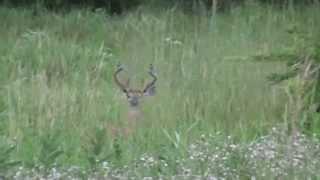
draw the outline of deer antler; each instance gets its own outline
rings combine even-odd
[[[114,79],[116,83],[124,93],[127,93],[128,91],[127,87],[123,83],[122,84],[118,78],[118,74],[122,71],[124,70],[124,69],[121,64],[118,64],[117,67],[117,69],[115,73],[114,74]]]
[[[149,72],[148,72],[149,74],[153,79],[151,82],[146,85],[143,91],[145,93],[146,93],[151,90],[155,87],[155,82],[157,81],[157,77],[154,71],[155,71],[153,66],[154,65],[150,64]]]

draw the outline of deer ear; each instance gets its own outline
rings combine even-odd
[[[144,93],[144,96],[154,96],[156,93],[156,87],[154,86],[149,87]]]

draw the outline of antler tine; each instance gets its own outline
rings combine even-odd
[[[149,89],[150,88],[154,87],[154,85],[157,80],[157,74],[156,76],[153,64],[150,64],[149,72],[148,72],[151,77],[153,77],[153,80],[149,83],[147,84],[143,91],[143,92],[147,92]]]
[[[125,69],[123,67],[121,64],[118,64],[117,67],[117,69],[115,73],[114,74],[114,79],[117,85],[120,87],[123,92],[127,93],[128,90],[127,89],[126,85],[125,85],[119,81],[121,80],[118,79],[118,74]]]

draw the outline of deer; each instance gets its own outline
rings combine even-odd
[[[127,116],[128,124],[128,129],[124,129],[124,134],[126,135],[130,134],[130,131],[135,128],[136,123],[141,119],[142,119],[142,113],[140,109],[140,103],[144,97],[150,96],[154,96],[155,94],[155,90],[156,86],[155,86],[157,79],[158,79],[153,66],[151,63],[150,65],[148,73],[151,76],[152,80],[146,84],[143,88],[139,89],[134,89],[129,86],[130,79],[129,77],[127,81],[128,82],[124,83],[119,79],[119,74],[124,71],[124,68],[119,63],[116,70],[114,74],[114,79],[115,83],[126,96],[126,98],[128,102],[129,107]]]

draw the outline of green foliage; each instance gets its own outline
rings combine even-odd
[[[13,160],[12,156],[14,152],[15,150],[16,152],[16,146],[12,143],[10,143],[8,139],[6,137],[2,136],[0,136],[0,175],[4,174],[10,169],[11,169],[19,164],[20,164],[20,162],[16,160]]]
[[[272,59],[287,62],[288,69],[282,73],[274,73],[269,76],[268,79],[275,83],[279,83],[287,80],[289,90],[287,91],[289,98],[293,101],[291,105],[297,107],[292,109],[292,110],[295,117],[290,116],[291,120],[296,119],[297,122],[292,122],[304,130],[314,132],[318,132],[319,127],[319,118],[317,114],[317,110],[320,106],[320,90],[319,86],[320,78],[320,49],[319,43],[320,37],[317,33],[315,37],[309,35],[307,31],[300,31],[295,25],[287,31],[293,40],[294,44],[287,48],[290,51],[285,56],[281,55],[268,55],[267,58],[255,57],[253,59]],[[296,82],[290,80],[295,78]]]
[[[108,153],[107,149],[106,149],[108,146],[107,142],[108,138],[106,129],[98,127],[94,128],[93,133],[89,135],[86,137],[87,141],[88,142],[84,145],[82,147],[86,155],[85,155],[90,165],[90,166],[93,170],[104,162],[111,159],[113,157],[115,158],[112,160],[121,160],[121,151],[120,144],[118,144],[118,139],[116,139],[115,138],[113,147],[114,151],[113,153]]]
[[[60,137],[61,132],[57,132],[53,133],[52,132],[48,132],[39,137],[40,152],[39,153],[36,164],[40,164],[44,166],[45,167],[49,167],[57,163],[57,159],[63,154],[63,151],[61,147],[61,135]]]
[[[177,9],[154,11],[142,8],[122,16],[114,17],[107,16],[104,11],[94,11],[74,9],[66,13],[54,13],[50,11],[41,11],[41,16],[35,16],[32,10],[0,7],[1,34],[0,49],[1,112],[0,116],[1,133],[11,139],[17,139],[17,149],[10,151],[9,162],[21,159],[23,166],[42,165],[55,168],[55,164],[62,167],[75,165],[95,169],[101,168],[101,164],[110,164],[121,167],[137,161],[145,153],[147,158],[151,154],[153,158],[141,159],[151,168],[146,168],[142,165],[133,170],[134,174],[157,175],[161,173],[174,174],[187,154],[187,146],[203,134],[221,132],[221,137],[234,136],[234,142],[246,143],[265,133],[273,126],[286,122],[283,118],[288,97],[276,88],[266,83],[266,77],[270,74],[283,73],[286,69],[285,63],[266,56],[259,56],[265,61],[239,61],[237,57],[250,57],[261,54],[283,54],[276,58],[299,57],[292,46],[298,44],[285,31],[290,24],[296,23],[299,28],[307,29],[313,38],[318,31],[320,14],[317,7],[307,7],[303,10],[295,9],[281,10],[268,6],[257,5],[236,8],[225,14],[217,14],[213,16],[187,14]],[[126,99],[113,82],[112,76],[115,66],[119,62],[126,65],[128,70],[125,75],[131,77],[133,87],[141,87],[148,78],[146,71],[150,63],[154,64],[158,72],[157,95],[142,102],[141,109],[143,116],[136,129],[126,138],[121,135],[114,137],[108,128],[115,124],[120,128],[132,128],[126,126],[128,109]],[[225,161],[220,159],[223,165],[241,168],[242,157],[236,152]],[[205,172],[205,168],[210,165],[205,163],[196,168],[191,158],[189,166],[197,172]],[[223,147],[224,138],[216,140],[215,147]],[[222,174],[220,168],[213,168],[211,172]],[[288,74],[278,79],[288,79]]]

